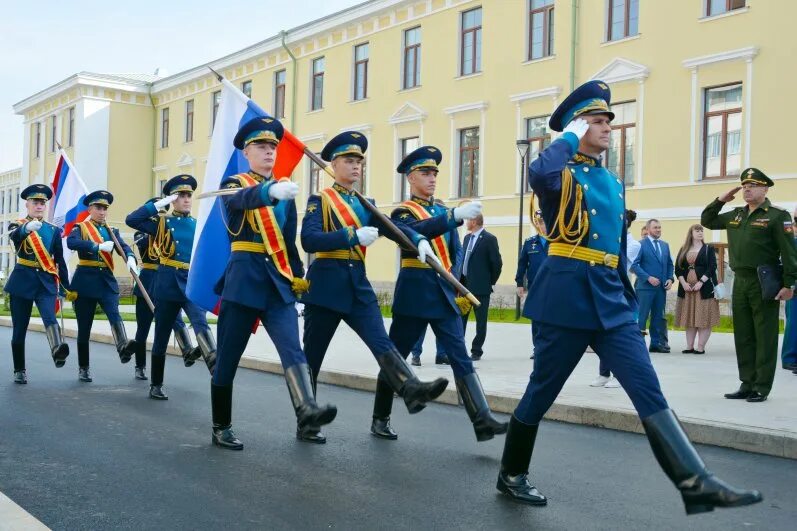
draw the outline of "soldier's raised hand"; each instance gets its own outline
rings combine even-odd
[[[369,226],[365,226],[356,230],[356,234],[359,244],[367,247],[373,243],[378,239],[379,235],[378,229],[374,227]]]
[[[299,190],[299,186],[295,183],[288,181],[275,183],[269,187],[269,196],[275,200],[290,200],[295,198],[298,194]]]
[[[97,245],[100,251],[105,252],[112,252],[114,248],[114,243],[111,241],[106,241]]]
[[[575,134],[580,141],[589,129],[589,123],[582,118],[577,118],[569,123],[563,130],[563,134],[569,132]]]
[[[479,201],[472,201],[453,209],[453,215],[456,221],[461,221],[465,219],[471,219],[482,213],[482,203]]]
[[[736,193],[741,190],[741,185],[733,188],[727,192],[719,196],[718,200],[725,203],[732,201],[735,197]]]
[[[166,207],[172,203],[178,198],[178,194],[173,194],[159,200],[154,203],[154,205],[157,209],[161,209]]]
[[[42,227],[42,222],[38,220],[33,220],[26,223],[26,230],[30,232],[37,231]]]

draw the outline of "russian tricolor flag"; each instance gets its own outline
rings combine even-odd
[[[220,197],[200,201],[200,205],[191,263],[186,290],[187,297],[205,310],[217,313],[220,299],[213,291],[214,286],[224,273],[230,254],[230,242],[223,214],[223,203]],[[226,79],[222,79],[222,89],[220,105],[217,112],[202,189],[203,193],[218,190],[223,179],[250,170],[242,152],[233,146],[233,140],[240,127],[249,120],[258,117],[269,117],[267,113]],[[298,139],[286,130],[277,150],[277,159],[273,173],[275,178],[289,177],[303,156],[305,147]]]
[[[49,220],[54,224],[62,229],[62,246],[65,261],[68,265],[72,252],[66,245],[66,239],[74,226],[88,218],[89,214],[88,208],[82,203],[88,192],[85,184],[78,174],[75,168],[64,151],[59,146],[59,159],[52,183],[53,197],[50,203]]]

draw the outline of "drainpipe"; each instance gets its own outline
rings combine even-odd
[[[570,55],[570,75],[569,79],[570,83],[570,93],[575,89],[575,72],[576,54],[577,32],[577,22],[578,0],[572,0],[571,11],[571,32]]]
[[[297,77],[296,79],[297,71],[297,59],[287,45],[286,40],[288,33],[283,30],[280,34],[282,47],[285,49],[292,61],[292,94],[291,111],[290,130],[295,133],[295,125],[297,98]]]

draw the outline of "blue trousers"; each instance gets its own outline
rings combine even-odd
[[[195,304],[189,301],[184,302],[166,301],[158,301],[155,307],[155,335],[152,350],[152,356],[165,356],[172,330],[176,326],[175,322],[178,318],[182,309],[184,309],[195,332],[205,331],[209,330],[207,321],[205,311]],[[183,327],[186,325],[180,321]]]
[[[10,296],[10,305],[13,330],[11,343],[24,343],[30,321],[33,303],[35,302],[45,326],[49,326],[57,323],[55,311],[56,296],[44,293],[38,293],[35,299],[30,299],[17,296]]]
[[[313,380],[316,381],[319,372],[329,345],[341,321],[345,322],[360,338],[376,358],[387,353],[395,348],[386,331],[384,325],[383,317],[377,303],[362,304],[355,300],[350,313],[341,313],[322,306],[311,304],[306,304],[304,314],[304,331],[303,342],[307,360],[312,372]]]
[[[535,353],[534,365],[527,388],[514,413],[517,419],[527,424],[538,424],[556,398],[588,346],[592,347],[600,358],[605,361],[632,401],[639,415],[643,419],[667,407],[667,402],[662,393],[644,341],[636,323],[630,323],[608,330],[583,330],[566,328],[539,322],[539,333]]]
[[[256,322],[259,319],[275,346],[284,369],[306,362],[299,340],[298,317],[293,303],[276,303],[264,310],[246,306],[222,299],[217,326],[217,358],[212,381],[215,385],[226,386],[232,385],[240,359],[245,349]]]
[[[666,301],[666,293],[662,287],[653,290],[641,289],[636,292],[639,303],[639,330],[644,330],[648,328],[650,336],[650,347],[660,347],[667,344],[666,321],[664,318],[664,313]],[[649,329],[646,325],[650,316],[650,322]]]
[[[464,332],[461,318],[452,311],[450,316],[445,318],[432,320],[394,313],[389,336],[402,356],[406,359],[417,339],[426,329],[429,324],[448,355],[449,362],[456,377],[461,377],[474,372],[473,364],[467,352],[467,348],[464,341]]]
[[[427,328],[425,327],[418,340],[412,348],[411,353],[414,357],[418,357],[422,354],[423,350],[423,345],[425,338]],[[439,338],[435,337],[436,349],[436,357],[439,358],[446,356],[445,350],[442,345]]]
[[[140,344],[146,344],[147,338],[154,318],[154,314],[142,297],[137,297],[136,302],[136,315],[137,327],[135,337],[136,342]],[[174,321],[174,325],[172,329],[176,331],[179,328],[185,328],[185,324],[182,319],[182,315],[179,311]]]
[[[786,314],[786,323],[781,354],[782,365],[797,363],[797,299],[794,298],[786,302],[785,310]]]
[[[111,323],[123,322],[118,310],[118,294],[114,293],[107,293],[101,298],[87,298],[80,296],[73,302],[78,324],[78,330],[77,343],[88,343],[89,341],[97,304],[99,304]]]

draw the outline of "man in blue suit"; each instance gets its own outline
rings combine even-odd
[[[548,258],[543,262],[530,295],[530,317],[540,326],[533,369],[528,386],[510,421],[496,487],[515,501],[531,505],[545,505],[548,501],[528,480],[529,466],[540,422],[589,346],[605,361],[631,399],[659,464],[680,492],[688,514],[710,511],[717,507],[734,507],[761,502],[760,492],[736,489],[722,481],[708,471],[664,397],[634,316],[637,304],[626,270],[625,188],[624,182],[602,165],[599,156],[609,147],[613,114],[609,108],[610,90],[606,83],[594,79],[581,86],[564,100],[552,115],[549,124],[552,130],[564,132],[530,164],[530,185],[537,196],[549,233]]]
[[[526,239],[520,251],[517,270],[515,279],[517,287],[517,293],[520,298],[527,295],[540,268],[548,253],[548,243],[544,236],[548,232],[540,210],[536,210],[534,214],[534,225],[538,233]],[[534,359],[534,347],[539,329],[533,320],[531,325],[532,341],[532,354],[529,358]],[[523,310],[523,315],[528,318],[529,310],[529,297],[526,297]]]
[[[674,268],[669,246],[665,241],[661,240],[661,223],[656,219],[652,219],[647,222],[648,236],[641,241],[641,248],[631,267],[631,271],[637,276],[635,288],[639,304],[639,324],[640,330],[645,330],[647,321],[650,315],[650,352],[669,353],[670,349],[667,340],[667,327],[664,315],[666,303],[666,294],[673,282]]]

